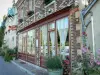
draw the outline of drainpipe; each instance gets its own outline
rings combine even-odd
[[[93,18],[93,12],[89,12],[91,13],[91,19],[92,31],[92,35],[93,45],[92,43],[93,46],[93,50],[94,58],[95,60],[95,42],[94,31]]]
[[[92,7],[98,0],[93,0],[90,4],[89,6],[84,9],[85,11],[83,14],[84,17],[89,11]]]
[[[93,54],[94,54],[94,59],[95,59],[95,39],[94,39],[95,37],[94,37],[94,26],[93,26],[93,12],[89,12],[91,14],[91,25],[92,25],[92,40],[93,40],[93,43],[92,46],[93,46]],[[83,15],[83,11],[81,11],[80,16],[81,17],[81,21],[82,21],[82,32],[85,32],[85,22],[84,22],[84,15]],[[84,38],[82,37],[82,40],[87,39],[85,37]],[[87,43],[85,43],[86,45]],[[84,42],[83,42],[84,45]],[[85,47],[88,48],[88,47]],[[82,35],[83,36],[83,35]],[[87,46],[87,45],[86,46]]]
[[[82,24],[82,33],[83,32],[85,32],[85,25],[84,21],[83,14],[84,11],[81,11],[80,16]],[[82,34],[82,36],[83,46],[87,46],[86,45],[86,42],[84,42],[84,38],[86,41],[85,35],[84,37],[83,33]],[[88,47],[86,47],[86,48],[87,48]]]

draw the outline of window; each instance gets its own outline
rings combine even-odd
[[[57,39],[58,43],[58,51],[57,49],[58,54],[62,55],[64,60],[65,58],[65,56],[69,56],[69,43],[68,34],[69,36],[68,31],[68,18],[66,17],[61,19],[60,19],[56,21],[57,29],[57,34],[58,38],[57,36],[58,41]]]
[[[56,49],[55,45],[56,47],[55,43],[56,45],[55,40],[55,22],[51,22],[53,23],[48,24],[49,30],[48,35],[49,33],[49,41],[48,39],[49,43],[49,50],[50,56],[55,56],[56,54]]]
[[[47,39],[47,26],[45,25],[40,28],[41,31],[40,32],[41,44],[41,53],[43,56],[47,56],[48,54]]]
[[[20,34],[18,38],[18,52],[22,52],[22,34]]]
[[[23,49],[22,47],[24,53],[28,52],[27,51],[27,32],[26,31],[23,35],[22,40]]]
[[[24,15],[24,11],[23,6],[20,10],[20,19],[23,19]]]
[[[33,0],[29,0],[29,10],[31,10],[32,12],[33,8]]]
[[[27,44],[27,52],[30,54],[35,54],[35,30],[31,30],[29,31],[28,31]]]
[[[55,24],[54,23],[50,23],[49,26],[49,30],[55,29]]]
[[[14,37],[12,37],[12,41],[14,41]]]

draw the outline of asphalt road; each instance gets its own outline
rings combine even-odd
[[[11,63],[5,62],[1,56],[0,59],[0,75],[28,75],[28,74],[21,70],[15,65]]]

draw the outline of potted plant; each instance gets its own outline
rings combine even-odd
[[[9,13],[8,17],[13,17],[15,15],[10,15]]]
[[[33,15],[34,13],[34,11],[28,11],[27,14],[29,17]]]
[[[48,70],[49,74],[50,75],[62,75],[63,70],[62,67],[62,63],[59,57],[57,56],[53,56],[55,57],[48,57],[48,59],[46,61],[46,66]]]
[[[44,4],[47,5],[53,1],[54,0],[44,0]]]
[[[19,19],[19,23],[22,23],[23,21],[23,19]]]

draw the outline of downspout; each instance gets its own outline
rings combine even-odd
[[[84,17],[89,11],[92,7],[98,0],[93,0],[90,4],[89,6],[84,9],[85,11],[83,14]]]
[[[94,60],[95,58],[95,42],[94,37],[95,39],[94,35],[94,31],[93,20],[93,13],[92,12],[88,12],[91,13],[91,19],[92,31],[92,35],[93,45],[92,43],[93,48]],[[86,32],[85,27],[86,29],[84,19],[83,11],[81,11],[80,16],[82,24],[82,32]],[[85,35],[82,34],[83,47],[84,45],[87,49],[88,48],[87,45],[86,39]],[[84,41],[85,41],[85,42],[84,43]]]
[[[81,11],[80,16],[82,24],[82,32],[85,32],[85,26],[84,17],[89,11],[92,7],[98,0],[93,0],[88,7],[85,8]],[[86,39],[84,35],[82,33],[82,40],[84,41],[85,40],[86,41]],[[92,25],[93,25],[93,21],[93,17],[91,18],[92,22]],[[93,31],[94,32],[93,27],[94,26],[92,26],[92,29]],[[86,44],[86,42],[84,42],[82,43]],[[95,43],[93,46],[94,48]],[[95,38],[93,37],[93,40]],[[94,37],[94,34],[93,32],[93,34]],[[92,15],[91,14],[91,16],[92,16]],[[94,50],[94,49],[93,48],[93,50]]]
[[[83,15],[83,9],[80,14],[80,16],[82,24],[82,36],[83,46],[86,46],[86,42],[85,43],[84,40],[86,41],[85,37],[83,34],[84,31],[85,33],[85,25]]]
[[[93,44],[93,48],[94,60],[95,58],[95,41],[94,37],[95,39],[94,35],[94,31],[93,18],[93,12],[89,12],[91,13],[91,19],[92,31],[92,38],[93,42],[92,46]]]

